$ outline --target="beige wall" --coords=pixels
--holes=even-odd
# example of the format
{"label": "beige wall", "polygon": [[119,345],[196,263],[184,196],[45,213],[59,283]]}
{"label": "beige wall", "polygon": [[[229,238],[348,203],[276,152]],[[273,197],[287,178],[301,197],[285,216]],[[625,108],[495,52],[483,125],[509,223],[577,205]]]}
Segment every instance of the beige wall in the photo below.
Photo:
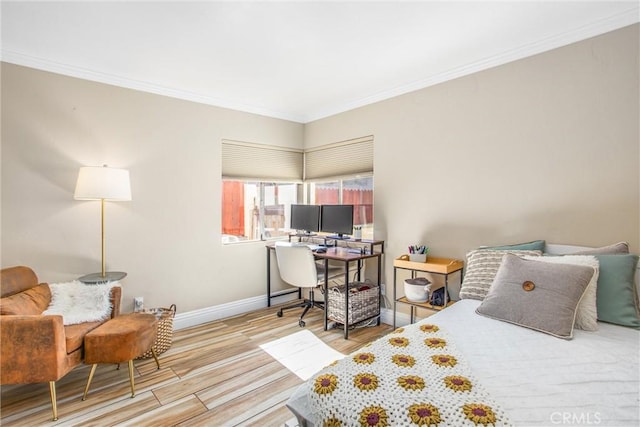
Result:
{"label": "beige wall", "polygon": [[375,154],[375,237],[387,240],[384,282],[392,283],[392,259],[406,251],[407,244],[428,243],[434,255],[461,257],[476,245],[509,243],[542,238],[557,243],[600,245],[626,239],[636,253],[640,252],[640,190],[638,24],[599,37],[305,125],[182,101],[9,65],[2,64],[2,266],[24,264],[32,266],[44,281],[62,281],[100,269],[99,203],[73,201],[73,192],[79,166],[106,164],[131,170],[133,202],[107,203],[107,268],[129,272],[124,282],[124,308],[130,310],[133,296],[144,295],[146,306],[165,306],[173,302],[184,312],[264,294],[265,252],[262,242],[223,247],[220,242],[220,141],[224,138],[289,146],[311,146],[374,134]]}
{"label": "beige wall", "polygon": [[107,269],[129,272],[123,283],[123,309],[130,312],[134,296],[144,296],[147,308],[176,303],[180,313],[265,294],[265,251],[263,242],[223,247],[220,239],[221,219],[220,145],[223,138],[296,147],[302,147],[303,125],[71,78],[2,63],[2,266],[22,264],[31,266],[43,281],[55,282],[74,279],[83,274],[100,271],[100,202],[73,200],[73,194],[79,166],[105,164],[130,169],[133,201],[106,203]]}
{"label": "beige wall", "polygon": [[386,240],[386,283],[392,283],[392,259],[406,252],[407,244],[428,244],[436,256],[464,257],[467,251],[479,245],[506,244],[538,239],[580,245],[603,245],[623,240],[628,241],[634,253],[640,252],[640,193],[638,24],[605,35],[311,123],[305,126],[305,143],[307,147],[364,135],[374,135],[375,201],[375,235]]}

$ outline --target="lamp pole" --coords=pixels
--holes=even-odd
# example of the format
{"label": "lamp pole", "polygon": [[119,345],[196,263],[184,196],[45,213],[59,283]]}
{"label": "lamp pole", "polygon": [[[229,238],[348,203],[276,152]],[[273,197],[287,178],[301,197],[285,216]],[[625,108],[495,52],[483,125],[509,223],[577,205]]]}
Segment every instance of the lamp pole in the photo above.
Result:
{"label": "lamp pole", "polygon": [[103,197],[101,200],[101,243],[102,245],[101,250],[102,258],[101,263],[102,267],[101,271],[101,275],[104,279],[106,276],[106,272],[105,249],[105,223],[104,219],[105,207],[105,200]]}
{"label": "lamp pole", "polygon": [[100,208],[101,220],[100,226],[101,230],[101,269],[99,273],[94,273],[82,276],[78,280],[87,283],[100,283],[111,281],[120,280],[126,276],[126,272],[107,272],[106,267],[105,208],[105,201],[126,201],[131,200],[131,191],[128,170],[111,168],[105,165],[101,167],[81,167],[79,173],[74,194],[74,198],[78,200],[99,200],[101,204]]}

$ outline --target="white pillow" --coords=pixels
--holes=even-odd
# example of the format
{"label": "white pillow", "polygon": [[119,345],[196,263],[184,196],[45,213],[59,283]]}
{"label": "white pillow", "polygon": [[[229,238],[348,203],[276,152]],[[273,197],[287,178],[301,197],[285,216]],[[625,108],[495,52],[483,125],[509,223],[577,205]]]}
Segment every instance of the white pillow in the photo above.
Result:
{"label": "white pillow", "polygon": [[599,275],[599,262],[594,256],[586,255],[565,255],[563,256],[544,256],[540,257],[522,256],[523,259],[533,260],[543,262],[588,266],[593,267],[595,271],[577,308],[575,323],[576,328],[588,331],[598,331],[596,298],[597,292],[597,282]]}

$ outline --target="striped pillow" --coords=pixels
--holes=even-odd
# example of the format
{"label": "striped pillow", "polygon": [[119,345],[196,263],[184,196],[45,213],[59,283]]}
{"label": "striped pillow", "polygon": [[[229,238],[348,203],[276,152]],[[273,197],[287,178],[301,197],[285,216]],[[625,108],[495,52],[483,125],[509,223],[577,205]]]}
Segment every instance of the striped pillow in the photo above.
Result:
{"label": "striped pillow", "polygon": [[533,256],[540,256],[543,252],[536,250],[502,250],[478,249],[472,251],[467,254],[466,270],[459,295],[460,299],[470,299],[483,300],[491,286],[505,254],[509,253],[520,256],[526,255]]}

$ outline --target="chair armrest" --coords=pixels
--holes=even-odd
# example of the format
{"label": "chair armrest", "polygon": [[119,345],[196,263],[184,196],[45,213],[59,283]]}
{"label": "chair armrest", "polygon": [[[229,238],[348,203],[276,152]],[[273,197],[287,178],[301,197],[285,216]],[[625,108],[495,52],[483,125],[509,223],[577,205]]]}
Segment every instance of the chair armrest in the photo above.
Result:
{"label": "chair armrest", "polygon": [[0,335],[2,339],[0,354],[0,379],[2,384],[21,384],[41,382],[56,381],[69,371],[72,366],[67,366],[67,358],[63,318],[59,315],[2,315],[0,319]]}

